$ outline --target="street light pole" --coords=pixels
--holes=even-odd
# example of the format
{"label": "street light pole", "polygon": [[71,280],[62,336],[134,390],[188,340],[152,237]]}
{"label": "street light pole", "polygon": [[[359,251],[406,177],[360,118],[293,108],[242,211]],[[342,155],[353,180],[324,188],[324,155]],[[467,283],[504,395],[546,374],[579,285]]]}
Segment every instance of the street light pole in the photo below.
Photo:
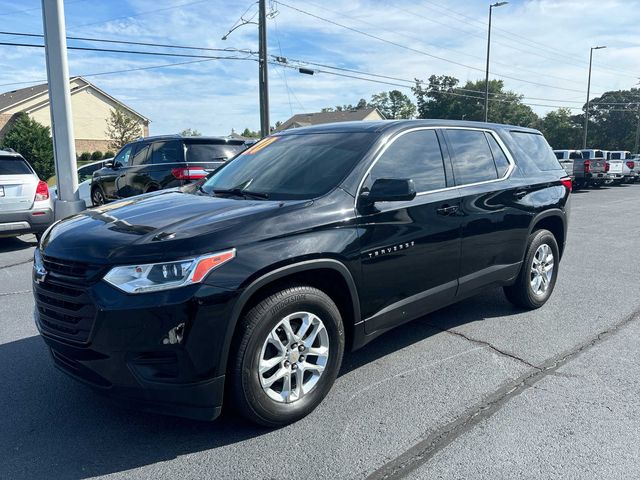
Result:
{"label": "street light pole", "polygon": [[488,34],[487,47],[486,67],[485,84],[484,112],[484,121],[487,122],[488,120],[489,82],[489,71],[490,55],[491,33],[492,9],[495,7],[499,7],[508,4],[508,2],[504,1],[503,2],[499,2],[490,5],[489,12]]}
{"label": "street light pole", "polygon": [[267,137],[270,133],[269,104],[268,81],[267,41],[266,14],[266,0],[259,0],[259,88],[260,110],[261,137]]}
{"label": "street light pole", "polygon": [[637,113],[638,119],[636,133],[634,147],[634,152],[632,153],[640,153],[639,147],[640,145],[640,103],[638,103],[637,108]]}
{"label": "street light pole", "polygon": [[588,82],[587,95],[585,117],[584,129],[583,140],[583,149],[587,149],[587,143],[588,125],[589,117],[590,95],[590,89],[592,66],[592,59],[594,50],[603,49],[607,46],[597,46],[595,47],[591,47],[590,52],[589,68],[588,77]]}
{"label": "street light pole", "polygon": [[55,220],[61,219],[84,210],[86,206],[84,200],[79,200],[77,170],[69,79],[63,0],[42,0],[43,24],[49,99],[54,152],[54,160],[58,187],[54,210]]}

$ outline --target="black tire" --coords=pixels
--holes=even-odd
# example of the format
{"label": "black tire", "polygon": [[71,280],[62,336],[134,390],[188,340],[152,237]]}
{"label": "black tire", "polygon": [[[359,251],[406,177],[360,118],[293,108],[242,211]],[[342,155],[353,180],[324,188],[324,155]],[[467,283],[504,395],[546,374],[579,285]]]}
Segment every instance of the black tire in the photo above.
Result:
{"label": "black tire", "polygon": [[91,195],[92,205],[94,206],[98,206],[103,205],[106,203],[106,199],[104,193],[101,188],[102,187],[97,186],[92,189]]}
{"label": "black tire", "polygon": [[[513,285],[504,287],[505,294],[508,300],[515,305],[527,309],[537,309],[544,305],[550,297],[553,291],[557,279],[559,263],[559,249],[554,235],[548,230],[543,229],[533,232],[529,237],[527,251],[522,266],[515,283]],[[531,285],[532,268],[534,257],[539,247],[545,244],[549,246],[553,255],[553,267],[551,279],[546,291],[541,294],[536,294]]]}
{"label": "black tire", "polygon": [[[323,292],[313,287],[302,285],[294,285],[276,292],[263,300],[251,309],[242,319],[235,336],[231,351],[229,375],[230,385],[228,398],[239,413],[253,422],[270,427],[277,427],[297,421],[313,411],[329,392],[336,378],[342,362],[345,340],[344,329],[340,313],[334,302]],[[270,397],[262,387],[258,367],[261,357],[263,346],[268,336],[284,317],[301,311],[311,313],[319,317],[327,330],[329,346],[329,353],[324,370],[314,386],[301,398],[290,403],[279,402]]]}

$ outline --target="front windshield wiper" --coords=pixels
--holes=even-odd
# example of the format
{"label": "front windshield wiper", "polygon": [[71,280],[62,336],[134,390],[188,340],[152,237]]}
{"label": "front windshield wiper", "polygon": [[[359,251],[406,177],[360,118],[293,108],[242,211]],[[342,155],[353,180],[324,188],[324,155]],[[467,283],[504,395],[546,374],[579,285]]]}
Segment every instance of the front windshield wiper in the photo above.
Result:
{"label": "front windshield wiper", "polygon": [[269,199],[269,194],[261,192],[256,192],[239,188],[232,188],[230,189],[214,189],[213,192],[215,194],[226,194],[240,196],[247,198],[248,197],[263,199]]}

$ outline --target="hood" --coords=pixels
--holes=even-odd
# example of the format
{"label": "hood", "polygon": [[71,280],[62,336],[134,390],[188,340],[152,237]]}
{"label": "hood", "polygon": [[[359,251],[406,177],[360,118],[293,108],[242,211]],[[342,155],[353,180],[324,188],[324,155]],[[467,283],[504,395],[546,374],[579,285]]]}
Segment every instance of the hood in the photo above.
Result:
{"label": "hood", "polygon": [[274,235],[273,227],[264,231],[260,226],[273,218],[297,208],[303,208],[309,201],[297,201],[285,202],[216,197],[182,192],[177,190],[166,190],[121,201],[85,211],[56,223],[44,237],[41,246],[44,255],[64,259],[101,264],[123,263],[130,260],[138,262],[148,258],[154,260],[172,259],[211,252],[237,246],[245,237],[237,230],[245,230],[249,224],[252,228],[252,240],[260,239],[260,235]]}

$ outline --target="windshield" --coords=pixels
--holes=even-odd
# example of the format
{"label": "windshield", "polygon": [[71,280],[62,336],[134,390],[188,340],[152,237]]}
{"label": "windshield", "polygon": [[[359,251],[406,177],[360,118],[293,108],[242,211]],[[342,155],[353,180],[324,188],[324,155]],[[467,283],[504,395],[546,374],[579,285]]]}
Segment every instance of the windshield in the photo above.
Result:
{"label": "windshield", "polygon": [[310,199],[324,195],[337,186],[356,165],[376,139],[376,133],[354,133],[300,134],[268,137],[250,148],[217,171],[203,184],[202,190],[210,194],[225,190],[243,191],[263,194],[266,198],[274,200],[299,199]]}

